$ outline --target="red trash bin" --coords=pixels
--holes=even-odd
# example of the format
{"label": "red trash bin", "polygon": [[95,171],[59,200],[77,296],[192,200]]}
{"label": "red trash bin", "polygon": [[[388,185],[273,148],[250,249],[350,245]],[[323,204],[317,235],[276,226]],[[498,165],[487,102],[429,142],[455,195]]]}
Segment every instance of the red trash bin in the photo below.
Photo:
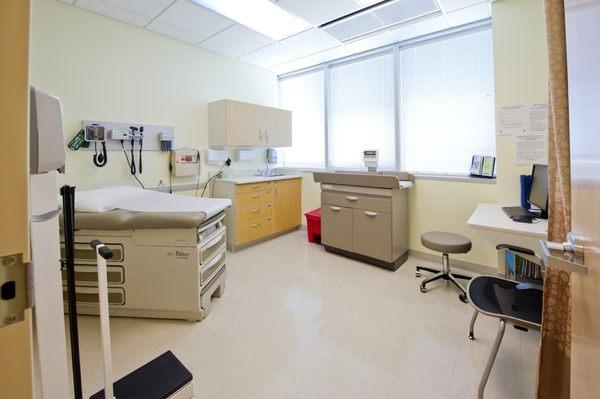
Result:
{"label": "red trash bin", "polygon": [[312,243],[316,243],[314,242],[320,243],[321,239],[321,209],[319,208],[309,212],[305,214],[307,221],[308,242]]}

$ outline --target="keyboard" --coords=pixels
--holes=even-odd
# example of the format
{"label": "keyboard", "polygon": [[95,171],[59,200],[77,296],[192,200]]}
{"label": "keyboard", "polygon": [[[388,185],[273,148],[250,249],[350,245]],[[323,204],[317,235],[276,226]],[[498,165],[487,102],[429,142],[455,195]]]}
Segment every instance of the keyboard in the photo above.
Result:
{"label": "keyboard", "polygon": [[520,206],[515,206],[513,207],[502,207],[502,210],[506,213],[508,217],[512,218],[514,216],[524,216],[533,218],[537,217],[536,215],[523,208]]}

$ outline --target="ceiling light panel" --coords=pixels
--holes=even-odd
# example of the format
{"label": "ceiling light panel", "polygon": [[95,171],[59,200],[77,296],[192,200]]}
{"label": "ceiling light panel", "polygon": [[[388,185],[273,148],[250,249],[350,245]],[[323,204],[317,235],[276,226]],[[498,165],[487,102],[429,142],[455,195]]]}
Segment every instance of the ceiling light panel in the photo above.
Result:
{"label": "ceiling light panel", "polygon": [[375,8],[370,12],[382,21],[385,26],[398,24],[416,18],[435,12],[439,12],[439,8],[437,4],[434,0],[397,0]]}
{"label": "ceiling light panel", "polygon": [[301,18],[313,25],[318,26],[364,8],[365,7],[353,0],[271,0],[274,4]]}
{"label": "ceiling light panel", "polygon": [[238,56],[252,51],[268,45],[274,42],[273,40],[240,24],[235,24],[211,37],[209,40],[217,44],[223,45],[241,52]]}
{"label": "ceiling light panel", "polygon": [[374,31],[380,29],[384,26],[380,21],[369,12],[359,14],[322,27],[325,32],[337,39],[341,41],[345,41]]}
{"label": "ceiling light panel", "polygon": [[185,0],[177,0],[174,4],[164,11],[156,20],[181,30],[188,32],[197,36],[202,40],[209,37],[234,24],[234,22],[214,12]]}
{"label": "ceiling light panel", "polygon": [[136,13],[153,19],[157,16],[170,5],[174,1],[170,0],[102,0],[105,2],[113,5]]}
{"label": "ceiling light panel", "polygon": [[450,27],[443,16],[439,16],[417,21],[401,27],[389,30],[388,32],[394,36],[398,41],[402,41],[447,29]]}
{"label": "ceiling light panel", "polygon": [[280,43],[296,52],[300,56],[305,56],[339,46],[341,43],[322,31],[316,28],[312,28],[308,30],[297,34],[281,41]]}
{"label": "ceiling light panel", "polygon": [[147,25],[152,20],[149,18],[138,14],[104,2],[99,0],[78,0],[76,5],[80,7],[115,19],[140,27]]}
{"label": "ceiling light panel", "polygon": [[182,30],[175,28],[171,26],[158,21],[153,21],[145,28],[151,31],[185,42],[192,44],[196,44],[200,42],[203,38]]}
{"label": "ceiling light panel", "polygon": [[293,15],[272,3],[268,0],[193,0],[194,2],[210,9],[258,32],[274,40],[280,40],[307,29],[310,25],[305,21]]}

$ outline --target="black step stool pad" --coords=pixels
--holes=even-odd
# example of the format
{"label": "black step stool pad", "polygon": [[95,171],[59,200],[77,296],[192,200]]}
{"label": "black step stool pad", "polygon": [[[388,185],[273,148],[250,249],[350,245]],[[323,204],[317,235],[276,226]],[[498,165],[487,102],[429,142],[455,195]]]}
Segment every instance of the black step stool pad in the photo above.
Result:
{"label": "black step stool pad", "polygon": [[[191,373],[177,358],[171,351],[167,351],[114,383],[114,396],[118,399],[165,399],[192,381],[193,377]],[[91,399],[105,399],[104,389],[89,397]]]}

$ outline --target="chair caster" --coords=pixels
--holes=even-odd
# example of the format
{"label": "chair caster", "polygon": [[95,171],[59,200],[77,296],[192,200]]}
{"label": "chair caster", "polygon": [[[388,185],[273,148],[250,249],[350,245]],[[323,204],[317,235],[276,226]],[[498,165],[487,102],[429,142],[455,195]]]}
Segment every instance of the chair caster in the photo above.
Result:
{"label": "chair caster", "polygon": [[417,278],[421,277],[421,272],[420,271],[416,271],[415,274],[415,275]]}
{"label": "chair caster", "polygon": [[475,340],[474,335],[473,333],[469,333],[468,337],[469,339],[469,340],[473,341]]}
{"label": "chair caster", "polygon": [[468,299],[465,294],[460,294],[459,297],[460,301],[464,303],[468,303]]}
{"label": "chair caster", "polygon": [[422,293],[426,293],[427,291],[426,287],[424,285],[420,285],[420,290]]}

